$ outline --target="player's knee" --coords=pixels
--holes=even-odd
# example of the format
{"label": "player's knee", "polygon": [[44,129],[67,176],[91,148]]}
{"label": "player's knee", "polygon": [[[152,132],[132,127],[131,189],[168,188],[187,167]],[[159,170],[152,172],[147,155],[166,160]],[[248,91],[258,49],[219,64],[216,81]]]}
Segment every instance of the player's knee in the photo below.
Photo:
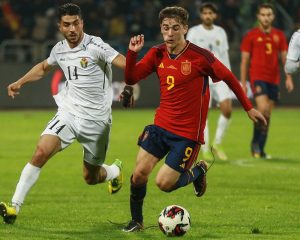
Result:
{"label": "player's knee", "polygon": [[46,150],[42,146],[38,145],[37,145],[36,149],[32,158],[31,163],[32,164],[35,166],[40,167],[42,167],[48,159],[49,157],[49,155]]}
{"label": "player's knee", "polygon": [[230,110],[228,110],[222,113],[225,118],[230,119],[231,117],[232,111]]}
{"label": "player's knee", "polygon": [[133,175],[133,178],[132,179],[134,183],[139,185],[142,184],[146,183],[148,180],[148,174],[144,171],[135,171]]}
{"label": "player's knee", "polygon": [[159,188],[162,191],[166,192],[170,192],[174,190],[174,184],[173,184],[166,180],[160,179],[157,178],[156,180],[156,184]]}
{"label": "player's knee", "polygon": [[45,158],[46,156],[46,152],[44,148],[42,146],[38,145],[37,146],[34,154],[34,158],[41,159]]}

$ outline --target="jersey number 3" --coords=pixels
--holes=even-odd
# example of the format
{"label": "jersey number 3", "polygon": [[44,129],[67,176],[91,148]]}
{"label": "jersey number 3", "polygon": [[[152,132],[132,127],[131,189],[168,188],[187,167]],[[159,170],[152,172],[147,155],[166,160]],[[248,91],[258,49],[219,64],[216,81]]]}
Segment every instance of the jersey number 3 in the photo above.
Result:
{"label": "jersey number 3", "polygon": [[266,43],[265,47],[266,45],[266,48],[265,53],[268,54],[272,54],[272,44],[270,43]]}

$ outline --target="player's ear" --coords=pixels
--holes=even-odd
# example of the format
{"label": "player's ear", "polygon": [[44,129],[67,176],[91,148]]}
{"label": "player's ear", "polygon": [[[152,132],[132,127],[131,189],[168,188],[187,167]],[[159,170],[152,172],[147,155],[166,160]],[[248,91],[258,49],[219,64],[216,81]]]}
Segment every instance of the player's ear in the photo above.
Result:
{"label": "player's ear", "polygon": [[184,34],[187,34],[188,30],[188,25],[184,25],[183,27],[184,31]]}

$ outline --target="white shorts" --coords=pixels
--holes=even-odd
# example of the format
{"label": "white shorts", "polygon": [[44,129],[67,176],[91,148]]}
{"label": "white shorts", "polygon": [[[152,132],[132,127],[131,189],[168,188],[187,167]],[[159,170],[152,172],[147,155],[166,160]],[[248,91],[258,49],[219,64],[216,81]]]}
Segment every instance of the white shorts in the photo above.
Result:
{"label": "white shorts", "polygon": [[231,99],[233,94],[231,90],[225,82],[221,81],[220,82],[209,84],[210,90],[210,100],[209,107],[211,107],[212,103],[212,101],[214,101],[218,104],[223,101],[227,99]]}
{"label": "white shorts", "polygon": [[95,121],[83,119],[64,111],[59,110],[51,121],[50,120],[47,126],[41,135],[49,134],[50,135],[54,135],[59,137],[61,141],[61,146],[62,150],[69,146],[75,139],[83,146],[83,150],[84,160],[89,163],[93,165],[102,165],[105,160],[106,154],[108,148],[111,124],[111,119],[107,122],[99,121]]}

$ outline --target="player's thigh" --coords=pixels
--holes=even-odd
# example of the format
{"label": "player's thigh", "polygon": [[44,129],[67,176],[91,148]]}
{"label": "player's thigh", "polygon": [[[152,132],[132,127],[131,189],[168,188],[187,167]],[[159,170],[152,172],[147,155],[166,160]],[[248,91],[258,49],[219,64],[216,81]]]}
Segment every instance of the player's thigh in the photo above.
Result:
{"label": "player's thigh", "polygon": [[135,176],[133,177],[148,177],[157,163],[158,163],[160,159],[147,151],[141,147],[140,147],[138,152],[137,157],[136,163],[133,175]]}
{"label": "player's thigh", "polygon": [[267,95],[260,95],[255,97],[255,101],[257,108],[257,110],[261,112],[264,116],[270,116],[272,109],[273,103],[272,99],[271,101]]}
{"label": "player's thigh", "polygon": [[37,145],[36,149],[30,162],[33,165],[40,168],[54,155],[61,150],[61,142],[59,138],[57,137],[58,136],[45,134],[41,136]]}
{"label": "player's thigh", "polygon": [[135,167],[133,176],[136,180],[144,178],[144,180],[148,177],[152,170],[155,166],[157,162],[165,156],[169,150],[169,146],[164,143],[165,130],[164,130],[157,126],[153,125],[147,125],[144,129],[138,140],[138,144],[140,147],[137,157],[136,165]]}
{"label": "player's thigh", "polygon": [[46,135],[50,135],[58,138],[60,142],[60,150],[62,150],[69,146],[74,140],[76,138],[75,135],[76,130],[74,127],[75,116],[63,111],[58,111],[54,117],[49,121],[46,127],[42,133],[41,136],[42,137]]}
{"label": "player's thigh", "polygon": [[77,138],[78,142],[82,145],[83,149],[83,160],[94,166],[100,166],[104,163],[106,156],[107,151],[109,144],[110,133],[111,125],[110,121],[104,122],[106,121],[95,121],[80,119],[80,132]]}

